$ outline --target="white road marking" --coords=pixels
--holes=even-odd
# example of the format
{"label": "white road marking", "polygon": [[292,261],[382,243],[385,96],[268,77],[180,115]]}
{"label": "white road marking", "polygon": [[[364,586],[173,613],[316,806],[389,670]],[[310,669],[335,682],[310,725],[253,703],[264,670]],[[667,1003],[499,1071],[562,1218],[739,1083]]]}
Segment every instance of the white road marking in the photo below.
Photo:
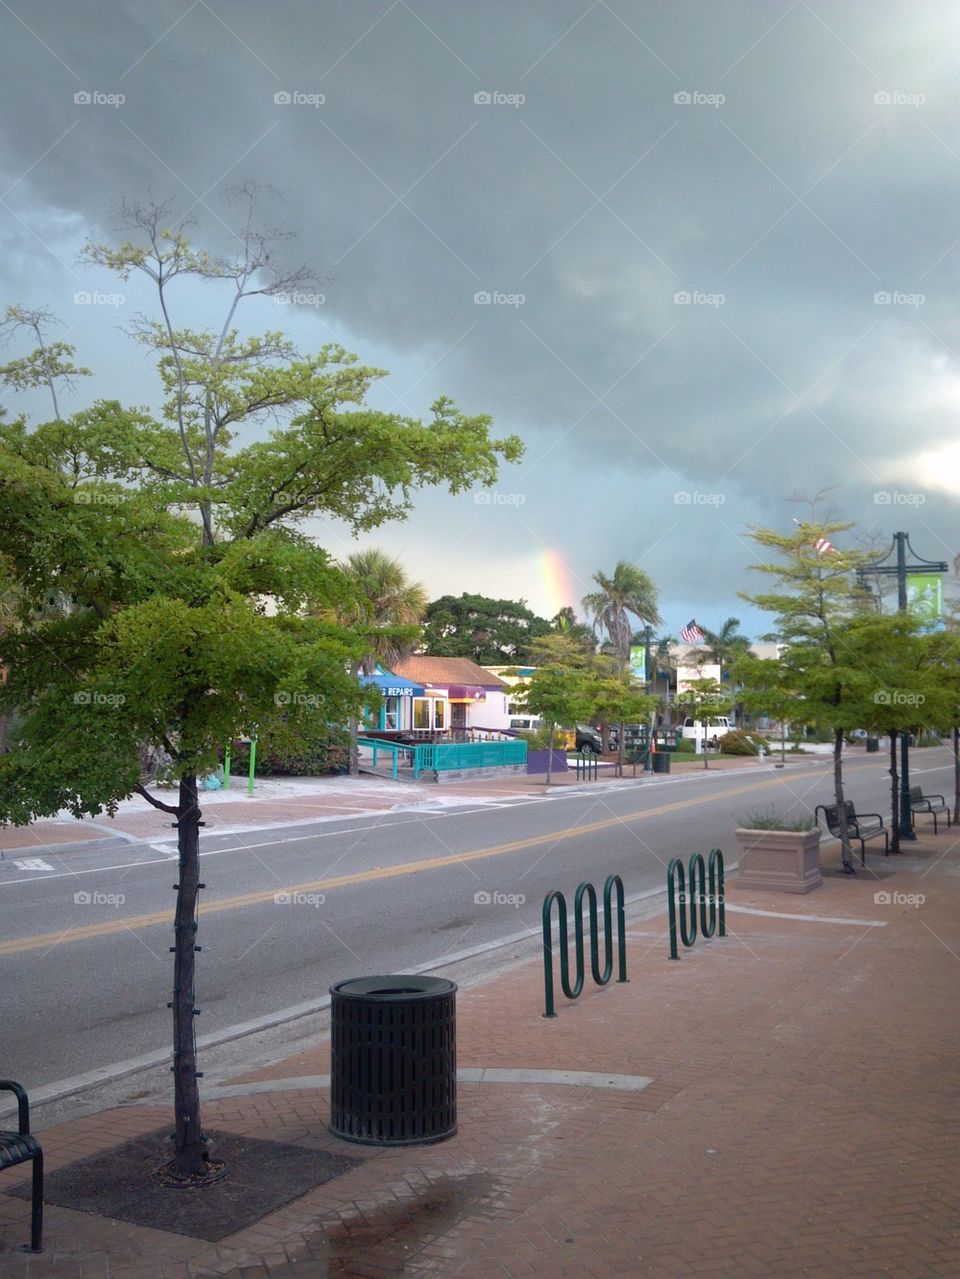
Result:
{"label": "white road marking", "polygon": [[55,868],[41,858],[27,858],[23,859],[13,859],[13,865],[23,871],[38,871],[53,872]]}
{"label": "white road marking", "polygon": [[726,911],[731,912],[783,919],[816,922],[873,927],[887,927],[887,921],[870,920],[809,914],[796,914],[766,910],[734,905],[726,905]]}

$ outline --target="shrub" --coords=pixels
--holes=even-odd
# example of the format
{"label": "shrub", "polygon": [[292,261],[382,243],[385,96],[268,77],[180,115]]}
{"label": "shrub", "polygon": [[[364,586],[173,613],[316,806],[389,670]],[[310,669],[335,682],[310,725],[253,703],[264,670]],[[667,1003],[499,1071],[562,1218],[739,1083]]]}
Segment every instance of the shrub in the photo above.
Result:
{"label": "shrub", "polygon": [[760,735],[744,730],[732,730],[719,739],[719,748],[722,754],[740,756],[758,756],[761,744],[767,750],[769,746]]}
{"label": "shrub", "polygon": [[[527,742],[529,751],[547,751],[550,747],[550,729],[548,725],[541,725],[538,729],[524,730],[518,736]],[[562,730],[556,729],[554,737],[554,750],[564,750],[564,739]]]}
{"label": "shrub", "polygon": [[764,810],[756,810],[748,813],[738,821],[738,825],[745,829],[762,830],[797,831],[808,831],[816,828],[816,822],[814,817],[810,815],[780,815],[771,807]]}
{"label": "shrub", "polygon": [[[343,729],[319,722],[314,730],[305,735],[303,743],[296,747],[281,741],[271,741],[268,736],[258,740],[255,771],[258,776],[284,775],[289,776],[314,776],[344,774],[349,768],[349,734]],[[245,774],[249,767],[250,749],[248,743],[233,743],[231,755],[231,773]]]}
{"label": "shrub", "polygon": [[681,738],[676,749],[678,753],[695,753],[695,742],[691,739]]}
{"label": "shrub", "polygon": [[919,747],[933,747],[943,745],[940,736],[935,732],[931,730],[924,730],[915,740],[915,745]]}

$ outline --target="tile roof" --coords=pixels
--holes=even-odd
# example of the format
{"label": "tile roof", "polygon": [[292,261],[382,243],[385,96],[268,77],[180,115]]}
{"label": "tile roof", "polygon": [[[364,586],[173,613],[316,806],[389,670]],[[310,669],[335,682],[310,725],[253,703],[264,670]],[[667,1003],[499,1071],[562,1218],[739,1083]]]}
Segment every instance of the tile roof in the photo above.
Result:
{"label": "tile roof", "polygon": [[421,683],[443,686],[456,685],[471,685],[491,689],[508,688],[507,684],[471,659],[462,657],[439,657],[417,654],[393,663],[392,669],[397,674]]}

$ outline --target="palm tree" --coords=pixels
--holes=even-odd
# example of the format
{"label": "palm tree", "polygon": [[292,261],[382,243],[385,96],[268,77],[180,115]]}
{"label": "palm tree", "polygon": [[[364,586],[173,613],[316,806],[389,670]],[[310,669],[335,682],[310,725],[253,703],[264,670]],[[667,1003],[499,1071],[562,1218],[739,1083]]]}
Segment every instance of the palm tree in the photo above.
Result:
{"label": "palm tree", "polygon": [[631,615],[643,623],[660,624],[661,619],[657,609],[657,590],[649,576],[640,568],[626,561],[619,561],[611,577],[598,570],[592,577],[599,589],[583,597],[582,605],[588,616],[592,616],[594,632],[606,631],[617,665],[619,674],[628,668],[633,627],[630,621]]}
{"label": "palm tree", "polygon": [[354,589],[354,598],[351,603],[338,611],[338,619],[342,624],[362,628],[366,632],[369,648],[360,664],[363,674],[372,674],[378,662],[388,666],[408,655],[415,645],[405,636],[397,634],[397,628],[416,626],[421,622],[428,605],[427,591],[421,583],[409,581],[401,563],[376,548],[354,553],[339,567]]}
{"label": "palm tree", "polygon": [[572,607],[568,605],[561,608],[551,620],[552,634],[562,636],[569,642],[571,647],[586,656],[594,654],[596,649],[595,634],[592,628],[578,619]]}
{"label": "palm tree", "polygon": [[[353,589],[350,602],[337,608],[336,617],[341,624],[359,630],[367,640],[367,651],[357,664],[355,673],[373,674],[378,663],[388,666],[413,650],[414,642],[398,628],[417,626],[425,614],[428,602],[427,592],[421,583],[409,581],[401,564],[382,551],[372,548],[351,554],[339,567]],[[349,721],[349,772],[355,776],[359,773],[358,752],[359,720],[355,717]]]}
{"label": "palm tree", "polygon": [[702,628],[705,646],[705,655],[708,660],[722,666],[737,656],[741,655],[750,647],[750,640],[739,632],[740,619],[736,617],[728,617],[717,632]]}

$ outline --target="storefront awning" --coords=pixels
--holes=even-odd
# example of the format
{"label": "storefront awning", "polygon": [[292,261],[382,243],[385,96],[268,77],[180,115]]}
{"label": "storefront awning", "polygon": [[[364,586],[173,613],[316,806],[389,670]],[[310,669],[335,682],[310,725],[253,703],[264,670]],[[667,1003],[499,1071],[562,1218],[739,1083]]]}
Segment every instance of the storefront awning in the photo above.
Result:
{"label": "storefront awning", "polygon": [[424,695],[425,690],[423,686],[381,668],[377,673],[369,675],[361,674],[359,678],[361,683],[367,686],[373,685],[379,689],[384,697],[419,697]]}
{"label": "storefront awning", "polygon": [[448,700],[452,702],[470,702],[474,701],[485,700],[486,694],[486,690],[480,686],[465,686],[451,685],[448,689]]}

